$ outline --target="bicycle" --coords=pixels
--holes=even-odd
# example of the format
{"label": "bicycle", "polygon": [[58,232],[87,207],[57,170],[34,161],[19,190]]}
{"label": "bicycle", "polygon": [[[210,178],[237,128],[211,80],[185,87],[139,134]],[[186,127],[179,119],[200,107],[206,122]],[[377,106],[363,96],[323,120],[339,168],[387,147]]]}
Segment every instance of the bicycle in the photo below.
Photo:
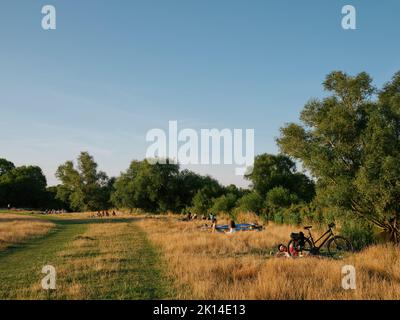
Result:
{"label": "bicycle", "polygon": [[[325,243],[327,248],[329,256],[336,256],[348,252],[354,252],[350,241],[342,236],[336,236],[332,230],[335,226],[334,222],[328,225],[329,229],[320,237],[316,240],[313,238],[310,230],[313,226],[307,226],[303,228],[308,231],[309,235],[307,238],[302,232],[295,234],[291,234],[292,239],[290,241],[288,245],[288,251],[291,256],[296,255],[302,254],[304,257],[304,251],[307,254],[316,255],[321,253],[321,249]],[[317,244],[320,242],[319,246]]]}

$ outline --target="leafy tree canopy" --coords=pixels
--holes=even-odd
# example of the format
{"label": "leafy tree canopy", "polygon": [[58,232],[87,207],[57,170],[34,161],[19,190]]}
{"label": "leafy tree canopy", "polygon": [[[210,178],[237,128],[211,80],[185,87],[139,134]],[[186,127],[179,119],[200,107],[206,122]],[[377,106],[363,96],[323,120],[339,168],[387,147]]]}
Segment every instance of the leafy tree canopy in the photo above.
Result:
{"label": "leafy tree canopy", "polygon": [[[301,113],[300,124],[291,123],[282,128],[278,144],[283,152],[301,161],[303,165],[317,180],[317,190],[318,200],[325,205],[340,208],[343,212],[349,214],[348,218],[357,217],[367,220],[390,233],[394,241],[399,241],[400,195],[400,108],[400,72],[380,90],[373,87],[371,77],[363,72],[354,77],[341,72],[333,72],[325,78],[324,87],[331,95],[321,100],[315,99],[308,102]],[[376,100],[372,97],[376,92]]]}
{"label": "leafy tree canopy", "polygon": [[61,182],[57,189],[57,197],[62,201],[69,203],[72,209],[82,211],[102,210],[108,208],[111,190],[111,186],[107,175],[103,172],[97,170],[97,164],[89,153],[83,151],[79,156],[77,162],[77,167],[75,168],[72,161],[68,161],[57,169],[56,176]]}
{"label": "leafy tree canopy", "polygon": [[14,164],[11,162],[3,158],[0,158],[0,176],[10,171],[15,168]]}
{"label": "leafy tree canopy", "polygon": [[245,176],[248,179],[252,182],[252,186],[255,191],[264,198],[271,189],[280,186],[285,188],[302,200],[309,201],[314,197],[314,183],[305,175],[296,171],[296,165],[288,156],[280,154],[279,155],[261,154],[256,157],[255,160],[253,169],[251,173]]}
{"label": "leafy tree canopy", "polygon": [[0,177],[0,206],[6,206],[10,204],[15,207],[38,208],[44,204],[47,181],[42,171],[38,166],[28,166],[14,167],[11,162],[4,161],[2,163],[3,173]]}

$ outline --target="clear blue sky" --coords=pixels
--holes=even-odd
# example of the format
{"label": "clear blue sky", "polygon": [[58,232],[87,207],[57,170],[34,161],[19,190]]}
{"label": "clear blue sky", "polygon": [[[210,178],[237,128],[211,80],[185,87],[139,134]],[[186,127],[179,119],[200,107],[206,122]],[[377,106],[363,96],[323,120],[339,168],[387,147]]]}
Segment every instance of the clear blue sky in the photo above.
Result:
{"label": "clear blue sky", "polygon": [[[151,128],[166,128],[169,120],[179,120],[179,128],[254,128],[256,153],[278,152],[274,139],[279,135],[279,128],[287,122],[296,121],[300,111],[308,99],[325,95],[320,85],[326,74],[334,70],[342,70],[352,74],[367,70],[378,87],[400,69],[400,0],[343,1],[327,0],[288,1],[200,0],[84,1],[48,0],[44,1],[2,0],[0,7],[0,155],[19,165],[34,164],[41,166],[50,184],[57,183],[54,174],[58,165],[77,156],[81,150],[87,150],[95,156],[100,168],[110,175],[116,175],[127,168],[131,160],[144,158],[147,145],[145,135]],[[229,166],[195,168],[198,172],[209,173],[224,183],[244,183]],[[44,31],[41,27],[41,7],[50,3],[57,8],[57,31]],[[357,30],[346,31],[341,28],[341,7],[350,3],[357,8]]]}

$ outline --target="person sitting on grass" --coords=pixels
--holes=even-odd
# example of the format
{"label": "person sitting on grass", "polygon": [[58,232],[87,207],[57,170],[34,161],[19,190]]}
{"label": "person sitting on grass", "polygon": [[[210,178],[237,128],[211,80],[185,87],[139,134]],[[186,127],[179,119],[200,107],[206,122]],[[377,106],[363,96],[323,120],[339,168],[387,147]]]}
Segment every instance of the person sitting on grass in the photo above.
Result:
{"label": "person sitting on grass", "polygon": [[216,228],[217,224],[217,220],[215,218],[212,220],[212,224],[211,227],[212,233],[214,233],[218,230]]}

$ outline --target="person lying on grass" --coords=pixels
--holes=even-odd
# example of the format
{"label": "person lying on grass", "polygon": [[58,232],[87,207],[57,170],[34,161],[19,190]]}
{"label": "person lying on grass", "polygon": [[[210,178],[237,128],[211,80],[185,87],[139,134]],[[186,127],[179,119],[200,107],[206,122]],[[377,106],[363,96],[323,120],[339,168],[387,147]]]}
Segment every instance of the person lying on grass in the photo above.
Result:
{"label": "person lying on grass", "polygon": [[290,258],[290,256],[288,252],[288,250],[286,246],[282,244],[279,244],[278,247],[278,252],[274,255],[277,257],[283,257]]}
{"label": "person lying on grass", "polygon": [[232,220],[230,220],[229,225],[229,231],[226,233],[232,234],[230,233],[235,233],[236,231],[236,225],[234,221]]}

